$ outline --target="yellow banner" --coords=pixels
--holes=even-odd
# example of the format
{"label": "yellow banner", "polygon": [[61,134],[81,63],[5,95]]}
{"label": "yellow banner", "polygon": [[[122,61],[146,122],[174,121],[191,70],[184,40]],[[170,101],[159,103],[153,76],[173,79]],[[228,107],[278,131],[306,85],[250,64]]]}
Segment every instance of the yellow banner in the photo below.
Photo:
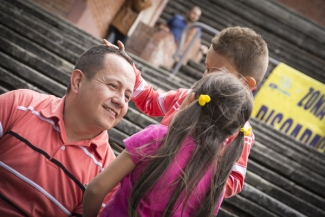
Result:
{"label": "yellow banner", "polygon": [[277,129],[309,146],[315,147],[319,152],[324,153],[325,149],[325,85],[310,77],[282,63],[280,63],[272,72],[258,92],[255,98],[254,104],[253,117],[263,121],[269,125]]}

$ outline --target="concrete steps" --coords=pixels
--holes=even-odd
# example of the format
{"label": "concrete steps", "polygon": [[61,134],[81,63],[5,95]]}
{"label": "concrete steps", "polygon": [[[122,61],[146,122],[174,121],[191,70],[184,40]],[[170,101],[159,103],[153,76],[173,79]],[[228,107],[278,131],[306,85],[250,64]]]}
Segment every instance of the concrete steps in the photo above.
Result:
{"label": "concrete steps", "polygon": [[[240,194],[225,200],[217,217],[259,217],[264,216],[268,217],[299,216],[325,216],[324,208],[325,204],[324,186],[325,176],[324,168],[325,164],[325,156],[310,148],[309,148],[256,120],[251,119],[257,141],[252,149],[244,189]],[[66,21],[48,12],[28,1],[18,0],[6,1],[2,0],[0,6],[0,93],[20,88],[26,88],[59,96],[64,96],[70,73],[76,60],[82,51],[96,44],[102,44],[101,40],[94,38]],[[143,77],[155,87],[164,90],[176,89],[182,87],[188,88],[201,76],[204,65],[190,63],[182,70],[187,71],[191,70],[195,76],[190,76],[183,72],[171,77],[169,70],[154,67],[137,57],[131,55],[134,59],[138,68],[141,69]],[[134,104],[130,102],[130,108],[123,120],[114,128],[109,131],[110,143],[118,154],[123,148],[123,139],[149,125],[160,122],[161,118],[148,117],[138,111]],[[181,13],[185,12],[184,7],[196,2],[175,0],[168,3],[166,10],[173,8],[172,12]],[[221,27],[232,19],[240,20],[239,15],[229,17],[231,12],[223,9],[229,16],[224,17],[219,13],[218,23]],[[211,16],[214,8],[204,6]],[[210,41],[212,37],[207,34],[205,37]],[[207,16],[206,20],[215,21]]]}
{"label": "concrete steps", "polygon": [[[203,13],[199,21],[209,25],[219,30],[229,26],[244,26],[252,28],[264,37],[269,46],[270,56],[293,67],[325,84],[325,77],[323,71],[325,67],[324,50],[324,46],[325,30],[319,26],[294,13],[271,0],[259,1],[253,0],[245,1],[227,0],[197,1],[191,0],[187,1],[183,0],[169,1],[162,15],[163,21],[159,22],[164,22],[176,13],[184,15],[187,9],[194,5],[202,7]],[[203,29],[202,42],[204,44],[209,45],[213,35]]]}

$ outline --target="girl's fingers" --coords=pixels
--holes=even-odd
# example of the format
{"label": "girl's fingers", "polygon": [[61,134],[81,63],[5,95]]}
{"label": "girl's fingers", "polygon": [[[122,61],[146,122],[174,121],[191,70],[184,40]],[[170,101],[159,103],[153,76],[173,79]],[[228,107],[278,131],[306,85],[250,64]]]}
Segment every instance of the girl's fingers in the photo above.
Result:
{"label": "girl's fingers", "polygon": [[105,39],[103,39],[103,43],[107,46],[111,46],[112,44]]}
{"label": "girl's fingers", "polygon": [[106,40],[107,39],[103,39],[104,46],[105,45],[108,47],[112,46],[116,48],[122,50],[120,48]]}
{"label": "girl's fingers", "polygon": [[119,40],[117,42],[120,50],[123,51],[125,50],[124,44]]}

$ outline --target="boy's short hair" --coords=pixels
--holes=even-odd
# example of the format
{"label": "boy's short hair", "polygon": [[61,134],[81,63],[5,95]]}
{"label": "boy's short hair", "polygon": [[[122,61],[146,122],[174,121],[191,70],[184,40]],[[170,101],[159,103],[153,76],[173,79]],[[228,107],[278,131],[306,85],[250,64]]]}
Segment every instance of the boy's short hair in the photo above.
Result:
{"label": "boy's short hair", "polygon": [[238,27],[230,27],[223,30],[217,35],[212,39],[212,46],[215,52],[230,60],[233,65],[239,74],[245,77],[249,76],[254,78],[256,82],[256,85],[260,83],[264,76],[266,72],[268,65],[268,50],[267,45],[263,38],[253,30],[249,28],[236,26]]}

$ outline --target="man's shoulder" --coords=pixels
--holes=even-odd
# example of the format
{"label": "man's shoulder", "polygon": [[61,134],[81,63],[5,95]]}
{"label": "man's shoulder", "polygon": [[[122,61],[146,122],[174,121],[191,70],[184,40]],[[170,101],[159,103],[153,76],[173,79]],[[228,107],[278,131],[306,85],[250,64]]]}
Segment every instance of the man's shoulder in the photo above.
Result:
{"label": "man's shoulder", "polygon": [[34,98],[32,97],[43,99],[41,98],[45,98],[52,97],[52,95],[49,95],[34,91],[35,90],[25,89],[15,89],[17,90],[13,90],[6,93],[7,94],[12,95],[10,96],[15,96],[19,98]]}
{"label": "man's shoulder", "polygon": [[13,96],[21,97],[25,95],[27,96],[29,95],[33,95],[31,94],[36,93],[35,91],[28,89],[15,89],[17,90],[12,90],[8,92],[4,93],[4,95],[8,95]]}
{"label": "man's shoulder", "polygon": [[4,100],[10,103],[10,102],[14,105],[23,106],[27,106],[25,107],[32,106],[38,104],[47,104],[56,99],[60,99],[58,97],[51,95],[41,93],[28,89],[18,89],[16,90],[10,91],[4,94]]}
{"label": "man's shoulder", "polygon": [[8,103],[12,102],[13,103],[20,103],[24,101],[28,101],[28,99],[32,99],[33,97],[35,98],[39,98],[34,96],[38,94],[36,92],[28,89],[16,89],[18,90],[13,90],[5,93],[2,95],[2,99],[6,104],[6,102]]}

